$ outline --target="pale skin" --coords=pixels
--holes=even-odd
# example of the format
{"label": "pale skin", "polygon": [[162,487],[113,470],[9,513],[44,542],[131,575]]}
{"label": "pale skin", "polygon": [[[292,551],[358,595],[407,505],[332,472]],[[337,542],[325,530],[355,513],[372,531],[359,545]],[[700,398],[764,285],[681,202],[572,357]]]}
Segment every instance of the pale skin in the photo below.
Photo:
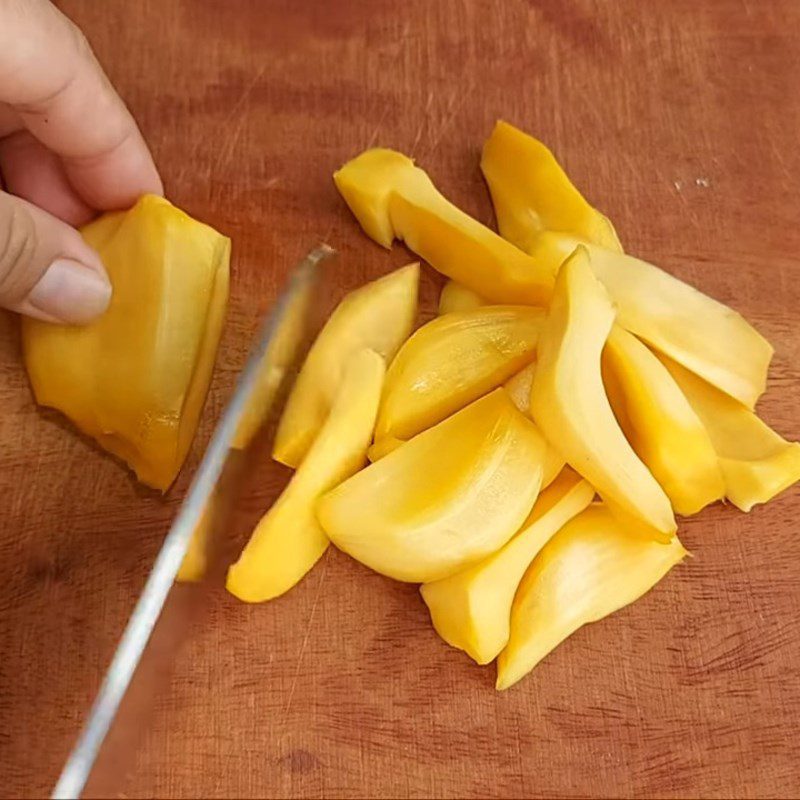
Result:
{"label": "pale skin", "polygon": [[144,193],[163,194],[162,183],[150,153],[134,119],[113,88],[80,30],[47,0],[0,0],[0,307],[49,321],[81,324],[91,321],[106,310],[113,292],[99,255],[84,243],[76,229],[103,211],[128,208]]}

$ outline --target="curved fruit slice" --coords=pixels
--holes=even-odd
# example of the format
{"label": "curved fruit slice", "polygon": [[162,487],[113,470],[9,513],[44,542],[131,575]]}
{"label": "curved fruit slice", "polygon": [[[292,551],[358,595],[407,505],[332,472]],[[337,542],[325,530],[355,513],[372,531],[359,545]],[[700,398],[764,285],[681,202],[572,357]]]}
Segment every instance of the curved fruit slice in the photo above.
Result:
{"label": "curved fruit slice", "polygon": [[533,424],[515,409],[504,390],[497,390],[421,434],[357,474],[322,499],[317,513],[324,529],[337,546],[372,569],[402,581],[427,582],[443,578],[499,549],[518,529],[532,508],[540,487],[545,443]]}
{"label": "curved fruit slice", "polygon": [[288,400],[277,430],[273,453],[275,460],[294,468],[300,464],[328,414],[338,391],[345,365],[353,354],[366,347],[379,353],[389,364],[411,331],[416,313],[419,276],[419,264],[411,264],[349,293],[335,310],[311,347]]}
{"label": "curved fruit slice", "polygon": [[604,384],[615,415],[633,448],[665,491],[677,513],[690,516],[725,495],[725,488],[717,457],[707,430],[668,371],[653,353],[633,335],[615,325],[608,338],[602,356]]}
{"label": "curved fruit slice", "polygon": [[[593,272],[604,285],[617,308],[618,324],[752,409],[765,388],[767,371],[773,352],[772,346],[738,313],[653,265],[639,259],[589,244],[585,246],[591,258]],[[569,255],[580,242],[575,237],[546,231],[539,236],[530,251],[537,260],[551,268]]]}
{"label": "curved fruit slice", "polygon": [[676,536],[666,545],[631,532],[602,504],[592,504],[551,538],[536,557],[519,585],[511,610],[509,642],[498,658],[497,690],[507,689],[522,678],[559,644],[585,624],[599,620],[636,600],[647,592],[688,554]]}
{"label": "curved fruit slice", "polygon": [[731,502],[744,512],[750,511],[754,505],[768,501],[800,479],[800,443],[787,441],[768,426],[753,412],[668,358],[660,356],[666,366],[707,429],[717,454],[725,485],[725,494]]}
{"label": "curved fruit slice", "polygon": [[350,357],[333,407],[302,463],[282,494],[258,524],[237,562],[230,567],[226,584],[228,591],[245,602],[261,602],[275,597],[289,590],[309,571],[326,550],[329,542],[316,518],[316,505],[320,496],[356,472],[364,463],[376,416],[385,369],[383,358],[372,350],[364,350]]}
{"label": "curved fruit slice", "polygon": [[481,167],[489,188],[497,215],[499,230],[504,237],[524,250],[530,247],[535,236],[544,229],[570,233],[583,239],[620,252],[622,248],[612,224],[607,218],[588,203],[573,184],[552,153],[544,144],[506,122],[498,121],[483,149]]}
{"label": "curved fruit slice", "polygon": [[415,332],[401,348],[388,371],[376,429],[376,441],[388,436],[406,439],[430,427],[502,383],[521,369],[535,357],[536,346],[544,318],[543,310],[523,306],[485,306],[472,311],[453,313],[434,319]]}
{"label": "curved fruit slice", "polygon": [[82,235],[100,253],[115,290],[108,311],[94,323],[79,328],[23,319],[25,362],[37,402],[58,409],[109,452],[125,460],[143,483],[165,491],[176,477],[191,446],[208,389],[228,300],[230,241],[210,227],[191,218],[162,198],[147,194],[129,211],[107,215],[83,228]]}
{"label": "curved fruit slice", "polygon": [[[503,386],[516,407],[524,414],[530,418],[530,397],[532,384],[536,366],[535,361],[510,378]],[[566,462],[557,449],[548,445],[543,465],[542,489],[548,487],[556,478],[564,467]]]}
{"label": "curved fruit slice", "polygon": [[539,496],[530,515],[521,528],[502,548],[484,560],[454,575],[422,586],[421,594],[430,611],[433,624],[439,634],[448,644],[464,651],[479,664],[486,664],[495,658],[508,641],[510,612],[515,593],[522,577],[532,560],[551,537],[571,519],[590,504],[595,493],[591,486],[570,470],[564,470],[554,484]]}
{"label": "curved fruit slice", "polygon": [[439,316],[449,313],[473,310],[487,304],[486,301],[480,295],[463,285],[455,281],[449,280],[445,284],[441,291],[438,309]]}
{"label": "curved fruit slice", "polygon": [[389,249],[395,238],[402,239],[411,250],[419,255],[438,271],[469,288],[488,300],[498,303],[544,304],[548,302],[557,268],[543,269],[535,260],[459,209],[439,193],[426,173],[415,166],[412,160],[398,152],[385,149],[370,149],[351,160],[333,175],[336,186],[366,233],[378,243]]}
{"label": "curved fruit slice", "polygon": [[559,272],[548,318],[540,336],[537,365],[531,392],[531,414],[549,443],[559,450],[569,464],[592,484],[603,499],[613,503],[614,509],[638,520],[664,538],[671,536],[677,528],[667,496],[629,445],[612,412],[601,378],[601,353],[614,319],[614,310],[604,289],[592,273],[586,248],[578,247]]}

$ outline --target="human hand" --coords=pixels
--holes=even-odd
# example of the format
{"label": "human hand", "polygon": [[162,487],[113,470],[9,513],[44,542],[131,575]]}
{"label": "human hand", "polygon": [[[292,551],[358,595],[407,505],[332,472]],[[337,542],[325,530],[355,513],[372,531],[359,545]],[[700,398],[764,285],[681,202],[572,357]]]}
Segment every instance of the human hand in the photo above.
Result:
{"label": "human hand", "polygon": [[78,28],[47,0],[0,0],[0,306],[45,320],[74,323],[88,322],[106,310],[112,289],[100,259],[73,227],[88,222],[98,211],[127,208],[143,193],[163,193],[162,184],[151,156],[131,114],[116,93]]}

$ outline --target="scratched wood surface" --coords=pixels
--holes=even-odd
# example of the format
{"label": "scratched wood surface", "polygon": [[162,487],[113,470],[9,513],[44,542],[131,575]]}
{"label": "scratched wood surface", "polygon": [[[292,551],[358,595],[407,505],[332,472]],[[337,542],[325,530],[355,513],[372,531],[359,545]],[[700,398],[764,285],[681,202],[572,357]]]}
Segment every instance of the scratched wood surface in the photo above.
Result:
{"label": "scratched wood surface", "polygon": [[[549,142],[592,201],[612,217],[628,250],[660,264],[746,314],[777,347],[762,414],[785,435],[800,439],[800,149],[800,4],[794,0],[587,0],[272,2],[237,0],[65,0],[63,7],[82,27],[148,136],[173,200],[232,236],[235,246],[230,314],[205,418],[189,467],[166,499],[136,486],[123,470],[53,416],[35,410],[20,362],[16,319],[0,318],[0,794],[24,798],[48,792],[71,745],[207,436],[244,358],[247,338],[293,262],[321,236],[339,248],[342,291],[409,259],[402,247],[386,254],[362,236],[331,185],[332,169],[369,144],[385,144],[413,154],[449,196],[487,223],[493,218],[478,166],[478,150],[496,118],[506,117]],[[574,636],[514,690],[495,695],[492,668],[478,668],[437,639],[414,587],[391,583],[333,550],[296,590],[272,604],[249,608],[217,590],[178,655],[171,684],[160,694],[136,761],[118,773],[117,796],[214,797],[798,796],[797,738],[800,733],[799,539],[800,493],[796,488],[750,516],[719,506],[682,525],[682,538],[695,554],[640,603]],[[252,521],[275,488],[267,479],[243,504]],[[425,275],[422,314],[431,314],[440,279]]]}

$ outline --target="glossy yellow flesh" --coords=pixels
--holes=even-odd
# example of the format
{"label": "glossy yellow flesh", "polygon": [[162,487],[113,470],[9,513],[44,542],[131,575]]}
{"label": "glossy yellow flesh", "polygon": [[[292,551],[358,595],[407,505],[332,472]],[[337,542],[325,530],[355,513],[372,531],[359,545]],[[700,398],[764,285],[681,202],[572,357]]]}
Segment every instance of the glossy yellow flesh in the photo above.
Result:
{"label": "glossy yellow flesh", "polygon": [[541,310],[523,306],[485,306],[472,311],[452,313],[435,319],[416,331],[401,348],[388,371],[376,429],[376,442],[387,436],[404,440],[430,427],[500,385],[533,359],[544,316]]}
{"label": "glossy yellow flesh", "polygon": [[593,504],[569,522],[545,544],[522,579],[512,605],[509,642],[498,658],[497,689],[507,689],[527,674],[560,643],[585,624],[596,621],[633,602],[647,592],[675,565],[685,557],[686,551],[676,536],[666,545],[630,532],[603,504]]}
{"label": "glossy yellow flesh", "polygon": [[343,166],[334,176],[336,186],[368,235],[388,249],[395,238],[402,239],[411,250],[421,256],[435,269],[495,303],[545,304],[549,298],[555,274],[553,268],[543,269],[532,258],[456,207],[440,194],[424,171],[414,166],[412,160],[393,150],[374,149],[366,151]]}
{"label": "glossy yellow flesh", "polygon": [[26,320],[22,323],[26,367],[38,402],[61,410],[84,432],[97,440],[104,448],[126,461],[142,482],[165,491],[177,475],[193,439],[209,383],[227,304],[230,241],[209,227],[194,220],[161,198],[146,195],[129,212],[112,214],[87,226],[82,232],[86,241],[100,252],[115,291],[108,311],[97,321],[85,327],[71,327]]}
{"label": "glossy yellow flesh", "polygon": [[481,168],[489,186],[502,236],[522,249],[527,251],[540,231],[547,230],[566,232],[613,250],[622,251],[616,232],[608,219],[588,203],[572,183],[551,152],[544,144],[506,122],[498,121],[491,135],[484,145],[481,162]]}
{"label": "glossy yellow flesh", "polygon": [[440,295],[438,310],[438,315],[443,315],[454,312],[467,311],[473,310],[486,304],[486,301],[480,295],[463,285],[455,281],[450,280],[445,283]]}
{"label": "glossy yellow flesh", "polygon": [[663,361],[707,429],[717,454],[725,485],[725,494],[730,501],[743,511],[750,511],[754,505],[768,501],[800,479],[800,443],[787,441],[765,424],[757,415],[671,360],[662,356]]}
{"label": "glossy yellow flesh", "polygon": [[537,363],[531,394],[531,414],[549,443],[556,448],[571,466],[591,483],[603,498],[613,504],[616,510],[637,520],[663,538],[668,538],[677,528],[667,496],[631,448],[613,414],[601,379],[601,353],[614,319],[614,311],[606,292],[593,275],[586,250],[581,247],[567,260],[559,273],[548,318],[540,336]]}
{"label": "glossy yellow flesh", "polygon": [[408,442],[354,476],[323,498],[319,506],[319,520],[332,541],[340,548],[374,570],[404,582],[428,582],[445,577],[497,550],[516,532],[532,508],[541,483],[545,443],[533,424],[517,411],[503,390],[498,389]]}
{"label": "glossy yellow flesh", "polygon": [[602,356],[604,384],[615,415],[631,445],[667,494],[675,511],[683,515],[693,514],[724,496],[725,488],[716,453],[705,427],[668,371],[653,353],[633,335],[615,325],[608,337]]}
{"label": "glossy yellow flesh", "polygon": [[294,386],[278,426],[273,453],[275,460],[295,468],[300,464],[326,418],[338,391],[345,365],[353,354],[366,347],[379,353],[389,364],[411,331],[416,313],[419,276],[419,264],[412,264],[370,283],[347,295],[335,310],[311,348]]}
{"label": "glossy yellow flesh", "polygon": [[329,542],[316,517],[317,502],[322,495],[359,470],[364,464],[376,417],[385,369],[382,357],[370,349],[352,355],[346,366],[337,397],[327,417],[301,465],[280,497],[258,524],[238,561],[230,567],[226,585],[229,592],[245,602],[263,602],[286,592],[304,576],[324,553]]}
{"label": "glossy yellow flesh", "polygon": [[529,564],[549,539],[570,519],[587,507],[594,496],[594,489],[571,470],[564,470],[554,484],[540,495],[530,515],[521,528],[502,548],[484,560],[447,578],[421,586],[421,594],[429,609],[434,626],[441,637],[452,646],[463,650],[479,664],[488,663],[496,657],[508,641],[511,605],[518,585]]}

